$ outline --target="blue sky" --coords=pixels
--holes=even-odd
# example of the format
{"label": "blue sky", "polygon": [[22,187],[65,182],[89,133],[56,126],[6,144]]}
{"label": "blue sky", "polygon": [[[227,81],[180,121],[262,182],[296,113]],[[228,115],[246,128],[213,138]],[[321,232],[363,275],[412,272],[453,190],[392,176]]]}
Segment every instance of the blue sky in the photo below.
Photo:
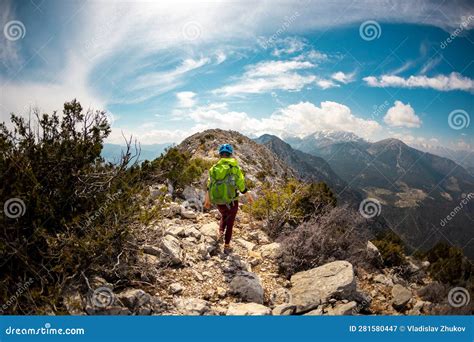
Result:
{"label": "blue sky", "polygon": [[0,24],[4,31],[0,38],[0,121],[7,121],[11,111],[27,116],[30,107],[37,107],[44,111],[60,109],[64,101],[76,98],[86,107],[108,110],[113,130],[109,142],[123,142],[122,134],[134,136],[144,143],[178,142],[189,134],[208,128],[234,129],[251,136],[267,133],[304,136],[318,130],[347,130],[370,140],[395,137],[411,144],[434,145],[471,150],[474,146],[474,98],[474,5],[466,1],[308,1],[209,1],[205,2],[167,1],[69,1],[31,0],[19,1],[0,0]]}

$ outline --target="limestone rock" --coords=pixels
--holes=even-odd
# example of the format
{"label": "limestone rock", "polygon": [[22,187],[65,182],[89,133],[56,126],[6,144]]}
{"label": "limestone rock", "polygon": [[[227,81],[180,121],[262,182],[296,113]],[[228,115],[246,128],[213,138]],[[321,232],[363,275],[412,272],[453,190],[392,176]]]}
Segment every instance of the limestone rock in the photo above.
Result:
{"label": "limestone rock", "polygon": [[248,302],[252,302],[256,303],[263,304],[264,297],[264,293],[262,285],[259,278],[256,274],[249,272],[243,271],[233,278],[230,284],[230,289],[231,293],[235,294],[240,297],[243,301]]}
{"label": "limestone rock", "polygon": [[183,253],[178,239],[171,235],[166,235],[162,240],[161,245],[161,249],[163,252],[163,258],[169,258],[169,261],[173,264],[180,264],[182,263]]}
{"label": "limestone rock", "polygon": [[309,311],[317,307],[318,305],[326,303],[331,298],[350,298],[356,293],[356,286],[353,268],[352,264],[346,261],[335,261],[310,270],[297,273],[291,277],[292,289],[291,287],[292,303],[297,305],[297,312],[304,312]]}
{"label": "limestone rock", "polygon": [[398,310],[402,310],[408,303],[412,297],[412,291],[408,289],[402,286],[403,285],[396,284],[392,289],[391,293],[393,298],[392,306],[396,309]]}
{"label": "limestone rock", "polygon": [[209,303],[204,300],[196,298],[176,298],[174,301],[175,307],[179,310],[181,314],[188,315],[203,315],[209,311]]}
{"label": "limestone rock", "polygon": [[219,237],[218,232],[218,224],[215,222],[211,222],[213,223],[208,223],[201,226],[200,230],[201,234],[212,238],[214,240],[218,240]]}
{"label": "limestone rock", "polygon": [[264,259],[266,258],[275,259],[278,255],[279,250],[280,248],[280,244],[276,242],[268,244],[267,244],[260,247],[258,250],[261,254],[261,255]]}
{"label": "limestone rock", "polygon": [[255,249],[255,244],[251,242],[245,240],[241,238],[238,238],[234,241],[249,251],[253,251],[254,247]]}
{"label": "limestone rock", "polygon": [[250,316],[267,315],[271,315],[271,309],[260,304],[252,303],[231,303],[227,311],[226,315],[231,316]]}
{"label": "limestone rock", "polygon": [[327,311],[327,315],[338,315],[336,316],[343,315],[352,315],[357,306],[357,304],[355,301],[351,301],[351,302],[339,304],[337,305],[333,308],[328,308]]}
{"label": "limestone rock", "polygon": [[180,283],[174,283],[169,286],[169,290],[171,294],[178,294],[182,292],[184,288]]}
{"label": "limestone rock", "polygon": [[283,304],[276,306],[272,311],[272,315],[292,315],[295,313],[297,308],[296,305],[292,304]]}

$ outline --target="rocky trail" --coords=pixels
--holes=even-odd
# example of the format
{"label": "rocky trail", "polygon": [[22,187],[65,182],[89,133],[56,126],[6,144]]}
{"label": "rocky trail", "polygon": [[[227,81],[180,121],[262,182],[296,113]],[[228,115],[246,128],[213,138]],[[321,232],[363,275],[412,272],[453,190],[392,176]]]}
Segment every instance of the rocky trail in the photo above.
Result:
{"label": "rocky trail", "polygon": [[[165,217],[142,228],[139,255],[131,267],[139,270],[140,280],[126,287],[108,283],[103,278],[95,277],[89,281],[90,290],[86,297],[74,291],[65,295],[64,302],[70,314],[132,315],[294,315],[411,314],[421,314],[431,303],[422,301],[415,293],[423,284],[430,284],[430,279],[422,279],[416,284],[409,284],[389,269],[374,273],[355,267],[347,261],[337,260],[316,268],[295,274],[289,279],[278,273],[278,257],[279,243],[271,241],[261,228],[262,222],[252,222],[248,214],[240,210],[235,224],[232,244],[233,252],[225,255],[222,250],[223,243],[218,240],[218,210],[212,210],[208,213],[190,210],[177,203],[171,202],[163,210]],[[370,242],[366,253],[373,258],[379,258],[378,250]],[[424,277],[423,267],[428,265],[416,265],[412,263],[412,272]]]}

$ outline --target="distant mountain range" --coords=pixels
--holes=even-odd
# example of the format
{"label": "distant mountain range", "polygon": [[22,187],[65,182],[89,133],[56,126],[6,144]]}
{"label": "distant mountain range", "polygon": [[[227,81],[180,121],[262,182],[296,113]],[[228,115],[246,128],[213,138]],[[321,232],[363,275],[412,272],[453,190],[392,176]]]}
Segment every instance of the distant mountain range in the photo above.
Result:
{"label": "distant mountain range", "polygon": [[[160,144],[140,145],[140,151],[139,162],[142,162],[146,160],[153,160],[160,156],[164,151],[168,147],[173,144],[168,143]],[[122,151],[124,151],[126,147],[124,145],[105,143],[102,152],[102,157],[107,161],[114,163],[120,160],[121,155]]]}
{"label": "distant mountain range", "polygon": [[[393,230],[403,237],[414,249],[431,247],[437,241],[444,240],[462,247],[470,257],[474,258],[474,235],[472,230],[474,217],[474,201],[469,201],[459,210],[460,203],[464,201],[468,195],[474,193],[474,177],[462,166],[449,159],[415,149],[396,139],[388,139],[373,143],[368,142],[351,133],[339,132],[318,132],[301,139],[297,138],[286,139],[293,148],[324,159],[336,174],[353,189],[359,192],[365,197],[378,199],[382,206],[381,215]],[[445,225],[440,222],[449,215],[453,216]],[[450,215],[454,210],[456,215]]]}

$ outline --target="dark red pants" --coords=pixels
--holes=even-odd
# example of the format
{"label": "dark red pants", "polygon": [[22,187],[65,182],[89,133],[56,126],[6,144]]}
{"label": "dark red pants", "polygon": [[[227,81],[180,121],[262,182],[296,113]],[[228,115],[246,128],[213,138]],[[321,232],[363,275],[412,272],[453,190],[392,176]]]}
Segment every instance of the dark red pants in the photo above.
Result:
{"label": "dark red pants", "polygon": [[217,205],[218,209],[221,215],[220,226],[220,231],[223,232],[225,231],[225,243],[228,244],[230,243],[232,236],[232,231],[235,219],[238,209],[238,201],[234,201],[232,204],[226,205]]}

